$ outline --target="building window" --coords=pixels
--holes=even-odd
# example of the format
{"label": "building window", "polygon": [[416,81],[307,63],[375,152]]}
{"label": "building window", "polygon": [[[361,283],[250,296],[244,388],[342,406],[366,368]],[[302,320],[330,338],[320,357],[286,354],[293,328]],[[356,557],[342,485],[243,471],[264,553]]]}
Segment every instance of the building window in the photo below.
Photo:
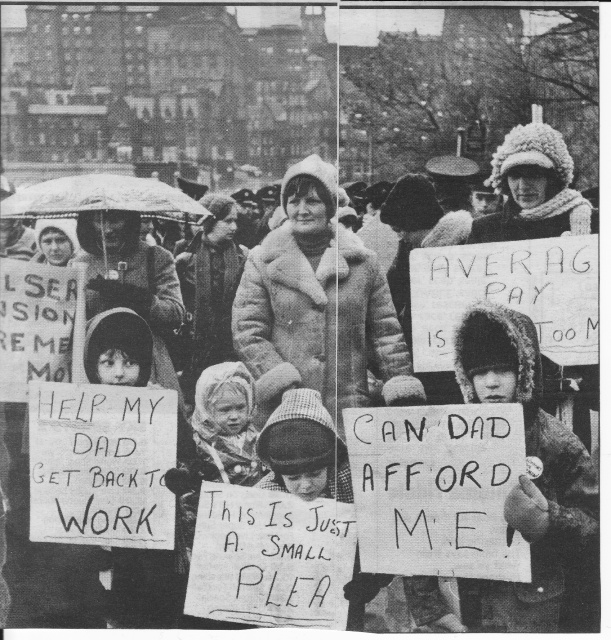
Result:
{"label": "building window", "polygon": [[32,33],[37,33],[38,31],[38,26],[37,24],[33,24],[32,27]]}
{"label": "building window", "polygon": [[135,28],[135,32],[138,34],[141,34],[143,31],[143,26],[139,25],[138,24]]}
{"label": "building window", "polygon": [[68,18],[68,14],[67,13],[63,13],[61,17],[62,21],[66,22]]}
{"label": "building window", "polygon": [[50,33],[51,29],[51,25],[50,24],[46,24],[44,29],[45,33]]}
{"label": "building window", "polygon": [[73,20],[75,20],[75,21],[79,19],[79,14],[75,13],[72,16]]}
{"label": "building window", "polygon": [[73,31],[75,34],[79,34],[80,32],[80,28],[79,26],[75,26],[73,29]]}
{"label": "building window", "polygon": [[88,26],[85,26],[85,33],[90,34],[92,33],[92,27],[90,25],[86,25]]}
{"label": "building window", "polygon": [[67,35],[69,31],[68,27],[64,26],[63,28],[62,26],[62,33],[63,35]]}
{"label": "building window", "polygon": [[126,60],[132,60],[133,54],[130,52],[126,52]]}

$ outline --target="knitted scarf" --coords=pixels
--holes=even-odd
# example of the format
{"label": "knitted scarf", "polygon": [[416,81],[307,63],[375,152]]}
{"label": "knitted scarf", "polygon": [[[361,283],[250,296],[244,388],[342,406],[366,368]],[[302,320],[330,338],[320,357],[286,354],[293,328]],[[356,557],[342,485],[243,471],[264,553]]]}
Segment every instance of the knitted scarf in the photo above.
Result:
{"label": "knitted scarf", "polygon": [[570,221],[571,231],[573,235],[584,235],[590,233],[590,226],[591,204],[577,191],[569,188],[565,188],[554,197],[540,205],[531,209],[522,209],[518,215],[523,220],[530,222],[551,218],[565,213],[572,210]]}

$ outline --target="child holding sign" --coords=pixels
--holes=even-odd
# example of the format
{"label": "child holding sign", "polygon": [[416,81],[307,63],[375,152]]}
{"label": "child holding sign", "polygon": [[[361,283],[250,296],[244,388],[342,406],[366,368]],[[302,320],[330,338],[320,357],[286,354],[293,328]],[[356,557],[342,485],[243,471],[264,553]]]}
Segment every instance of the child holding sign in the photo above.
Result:
{"label": "child holding sign", "polygon": [[571,621],[561,620],[565,588],[575,587],[574,581],[580,579],[584,583],[572,596],[581,600],[575,609],[581,609],[581,626],[570,630],[595,631],[599,624],[599,593],[597,589],[599,530],[597,473],[588,453],[578,438],[559,421],[539,408],[542,390],[541,361],[536,329],[530,318],[514,310],[495,304],[481,302],[475,304],[466,312],[456,332],[455,374],[467,403],[522,403],[524,410],[527,460],[524,471],[506,499],[504,512],[507,523],[507,546],[512,544],[514,535],[520,534],[531,546],[532,583],[511,583],[479,580],[459,581],[463,621],[469,627],[478,626],[487,631],[529,632],[552,632],[570,628]]}
{"label": "child holding sign", "polygon": [[[166,628],[174,622],[180,603],[175,551],[112,548],[113,573],[108,620],[113,627],[142,628]],[[89,383],[138,387],[151,386],[149,382],[153,358],[153,337],[146,321],[130,309],[118,307],[99,314],[88,323],[85,344],[84,364]],[[181,424],[179,411],[178,444],[178,459],[184,459],[192,455],[192,443],[186,431],[188,425]]]}
{"label": "child holding sign", "polygon": [[[320,392],[309,389],[295,389],[284,392],[281,405],[272,413],[260,435],[257,445],[258,456],[273,470],[256,485],[262,489],[292,493],[309,502],[322,498],[329,498],[348,503],[354,502],[346,445],[337,435],[331,416],[322,404]],[[375,597],[381,588],[389,584],[394,576],[361,573],[357,550],[353,579],[344,586],[345,598],[350,601],[347,630],[362,631],[364,626],[364,605]]]}
{"label": "child holding sign", "polygon": [[[255,385],[253,377],[242,362],[225,362],[206,368],[198,379],[195,390],[195,410],[191,419],[192,432],[196,450],[193,458],[179,468],[169,470],[166,476],[166,486],[179,497],[180,526],[179,541],[179,551],[182,565],[186,568],[190,565],[200,493],[201,480],[248,486],[253,486],[263,476],[263,466],[256,454],[256,441],[258,433],[252,421],[255,404]],[[179,621],[180,628],[208,628],[208,621],[184,615]],[[210,628],[235,629],[245,625],[233,625],[212,621]]]}

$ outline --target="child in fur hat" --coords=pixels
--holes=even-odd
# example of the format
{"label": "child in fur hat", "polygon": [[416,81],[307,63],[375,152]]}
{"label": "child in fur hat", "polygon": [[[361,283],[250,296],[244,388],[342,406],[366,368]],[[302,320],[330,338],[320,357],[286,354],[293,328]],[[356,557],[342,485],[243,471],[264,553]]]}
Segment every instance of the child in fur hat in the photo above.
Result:
{"label": "child in fur hat", "polygon": [[[506,498],[504,512],[509,529],[508,536],[520,535],[531,544],[532,583],[511,583],[487,580],[459,580],[463,622],[471,629],[512,632],[596,631],[599,626],[600,594],[597,588],[599,541],[597,473],[588,453],[578,437],[559,421],[539,408],[542,390],[541,359],[536,329],[530,318],[510,308],[486,302],[478,302],[468,309],[458,327],[455,339],[455,371],[466,403],[497,403],[520,402],[524,409],[526,455],[542,470],[539,475],[521,475]],[[570,591],[572,595],[567,607],[562,595]],[[568,620],[567,611],[577,611],[579,616]]]}
{"label": "child in fur hat", "polygon": [[[336,433],[335,426],[330,415],[323,405],[320,393],[310,389],[295,389],[286,391],[278,408],[272,413],[260,435],[257,445],[258,455],[272,471],[257,484],[259,488],[293,494],[308,502],[321,498],[329,498],[352,504],[354,500],[346,445]],[[361,573],[357,551],[353,579],[344,586],[345,598],[350,601],[347,630],[364,630],[364,605],[375,597],[381,588],[389,583],[393,576]]]}
{"label": "child in fur hat", "polygon": [[496,193],[506,195],[507,199],[502,212],[474,220],[468,243],[483,243],[555,237],[562,235],[582,235],[591,233],[591,205],[579,192],[569,188],[574,176],[574,164],[562,135],[550,126],[543,123],[531,123],[525,126],[519,125],[510,131],[492,158],[492,174],[486,183],[494,188]]}

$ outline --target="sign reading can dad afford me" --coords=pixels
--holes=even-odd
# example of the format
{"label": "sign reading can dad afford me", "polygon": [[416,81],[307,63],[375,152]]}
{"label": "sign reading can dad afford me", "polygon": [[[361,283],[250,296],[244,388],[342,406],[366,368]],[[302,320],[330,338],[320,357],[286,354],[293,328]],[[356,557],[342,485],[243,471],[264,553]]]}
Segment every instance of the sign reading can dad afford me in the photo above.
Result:
{"label": "sign reading can dad afford me", "polygon": [[346,629],[348,605],[343,593],[343,586],[351,580],[355,562],[356,534],[354,505],[323,499],[306,502],[291,494],[203,481],[185,607],[185,614],[268,627],[294,627],[336,629]]}
{"label": "sign reading can dad afford me", "polygon": [[135,548],[174,549],[175,497],[165,486],[164,473],[176,464],[177,428],[177,391],[118,386],[30,382],[29,406],[30,424],[30,537],[31,541],[106,545]]}
{"label": "sign reading can dad afford me", "polygon": [[453,333],[465,308],[475,300],[486,300],[506,305],[526,314],[533,320],[537,329],[542,352],[560,365],[596,364],[598,359],[599,323],[598,298],[598,235],[563,237],[515,242],[467,245],[413,250],[410,255],[411,303],[414,365],[415,371],[448,371],[453,369]]}
{"label": "sign reading can dad afford me", "polygon": [[505,499],[526,469],[523,410],[520,404],[479,404],[399,408],[347,409],[343,411],[357,512],[361,566],[363,571],[409,575],[434,575],[530,582],[530,548],[518,533],[510,537],[503,513]]}
{"label": "sign reading can dad afford me", "polygon": [[31,379],[62,382],[70,382],[71,339],[76,313],[78,282],[77,268],[53,266],[2,258],[0,266],[0,349],[2,364],[0,371],[0,401],[26,402],[27,382]]}

